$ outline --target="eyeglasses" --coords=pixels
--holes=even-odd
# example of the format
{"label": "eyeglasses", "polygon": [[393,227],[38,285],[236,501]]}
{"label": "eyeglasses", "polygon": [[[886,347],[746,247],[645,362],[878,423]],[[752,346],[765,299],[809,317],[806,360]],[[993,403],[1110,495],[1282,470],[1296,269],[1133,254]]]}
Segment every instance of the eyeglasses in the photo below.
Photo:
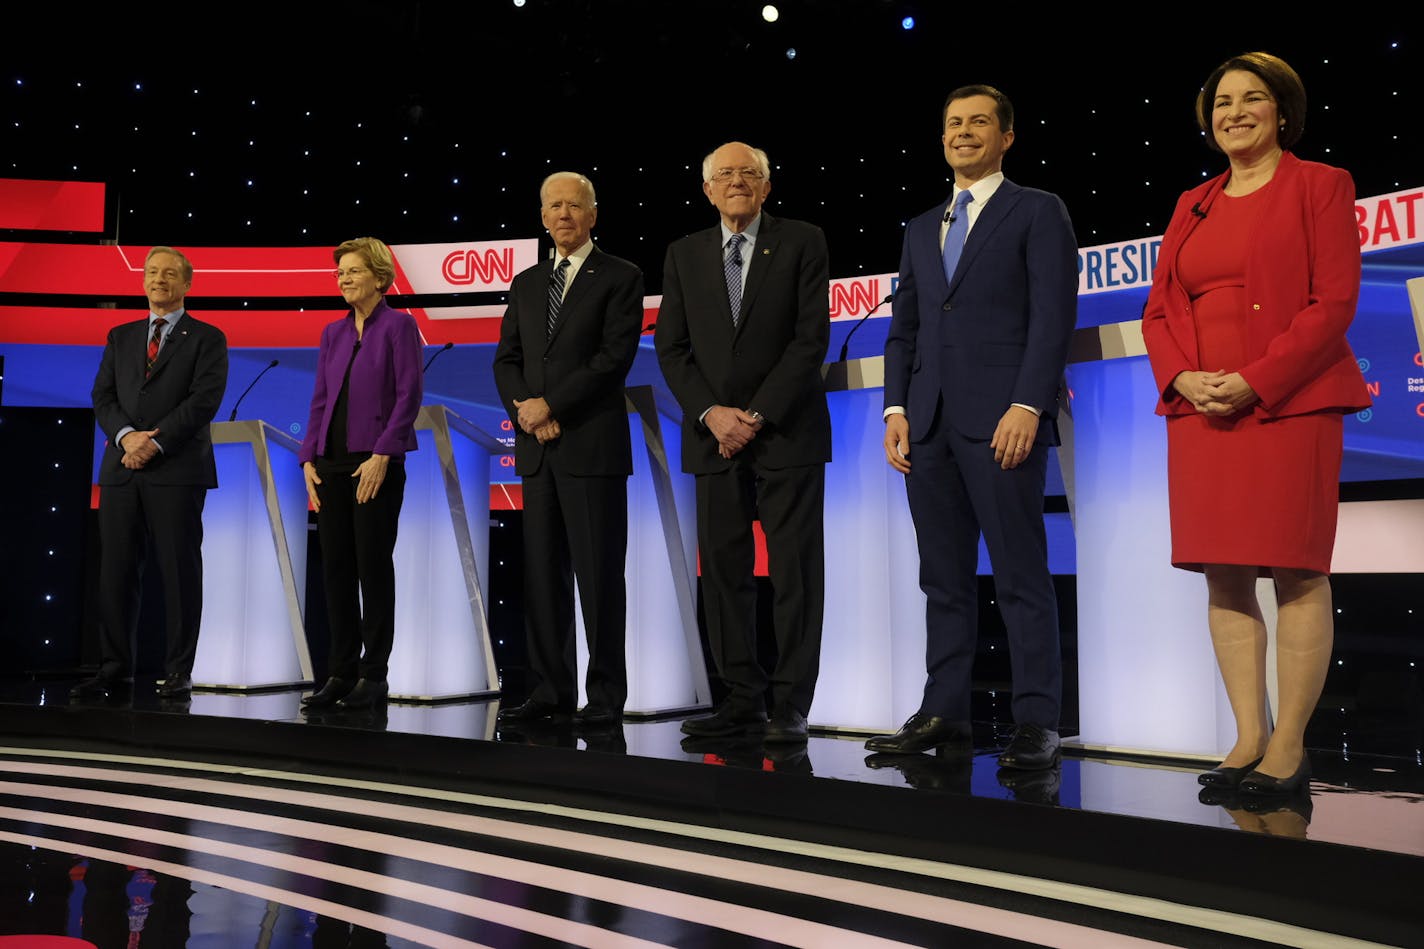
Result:
{"label": "eyeglasses", "polygon": [[347,276],[358,277],[371,272],[367,269],[358,267],[347,270],[343,270],[339,269],[332,271],[332,276],[337,279],[341,279]]}
{"label": "eyeglasses", "polygon": [[739,177],[745,181],[754,182],[760,181],[765,177],[760,170],[753,168],[723,168],[713,171],[710,180],[719,183],[729,183],[733,177]]}

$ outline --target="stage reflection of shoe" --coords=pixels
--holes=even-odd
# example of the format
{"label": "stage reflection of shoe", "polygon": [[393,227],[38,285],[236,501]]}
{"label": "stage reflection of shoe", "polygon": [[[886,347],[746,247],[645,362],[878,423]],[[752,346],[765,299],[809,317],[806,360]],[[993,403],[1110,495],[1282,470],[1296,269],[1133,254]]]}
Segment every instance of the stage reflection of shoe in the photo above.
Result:
{"label": "stage reflection of shoe", "polygon": [[1242,797],[1236,786],[1219,786],[1209,785],[1203,787],[1198,794],[1199,803],[1209,806],[1219,806],[1229,809],[1235,809],[1241,806]]}
{"label": "stage reflection of shoe", "polygon": [[909,787],[918,789],[939,790],[970,795],[973,762],[971,745],[957,745],[944,745],[933,754],[874,753],[865,758],[864,763],[869,768],[878,770],[891,769],[900,771]]}
{"label": "stage reflection of shoe", "polygon": [[808,738],[808,725],[806,717],[798,710],[788,705],[776,710],[765,727],[764,738],[765,743],[805,743]]}
{"label": "stage reflection of shoe", "polygon": [[70,689],[70,697],[74,699],[102,699],[121,696],[132,692],[132,677],[99,674],[89,679],[83,680]]}
{"label": "stage reflection of shoe", "polygon": [[794,774],[812,774],[813,770],[805,742],[769,743],[763,748],[763,768],[781,773]]}
{"label": "stage reflection of shoe", "polygon": [[576,726],[591,728],[610,728],[622,724],[623,716],[621,710],[616,711],[603,706],[589,704],[579,709],[574,714],[573,719]]}
{"label": "stage reflection of shoe", "polygon": [[1311,772],[1309,758],[1303,755],[1299,765],[1294,773],[1286,777],[1276,777],[1254,769],[1241,780],[1239,787],[1243,796],[1280,797],[1308,791]]}
{"label": "stage reflection of shoe", "polygon": [[1299,817],[1308,825],[1313,815],[1313,799],[1308,790],[1281,797],[1242,797],[1240,805],[1246,812],[1264,817],[1289,814]]}
{"label": "stage reflection of shoe", "polygon": [[995,774],[999,784],[1012,792],[1015,800],[1020,802],[1055,805],[1059,803],[1059,794],[1062,778],[1061,765],[1056,764],[1045,769],[1027,770],[1016,768],[1002,768]]}
{"label": "stage reflection of shoe", "polygon": [[353,686],[351,681],[338,677],[330,677],[320,689],[302,698],[300,704],[303,709],[319,709],[331,707],[350,692]]}
{"label": "stage reflection of shoe", "polygon": [[953,720],[916,711],[894,734],[874,736],[865,742],[866,750],[879,753],[910,754],[917,753],[943,745],[972,745],[972,731],[969,721]]}
{"label": "stage reflection of shoe", "polygon": [[682,722],[681,729],[686,735],[706,737],[728,736],[755,733],[759,734],[765,730],[767,719],[765,712],[761,708],[741,706],[726,702],[710,715],[688,719]]}
{"label": "stage reflection of shoe", "polygon": [[551,703],[529,699],[522,704],[500,709],[497,719],[501,724],[538,722],[542,721],[549,722],[569,718],[569,712]]}
{"label": "stage reflection of shoe", "polygon": [[335,703],[335,707],[339,709],[365,709],[386,703],[389,689],[387,681],[360,678],[350,692]]}
{"label": "stage reflection of shoe", "polygon": [[1258,758],[1243,766],[1237,767],[1229,767],[1220,765],[1198,775],[1198,783],[1206,787],[1214,787],[1221,788],[1225,787],[1234,788],[1239,785],[1242,779],[1259,765],[1262,759]]}
{"label": "stage reflection of shoe", "polygon": [[764,756],[762,744],[758,736],[736,735],[726,736],[688,736],[681,740],[681,748],[685,752],[702,756],[703,762],[709,764],[759,769],[763,766]]}
{"label": "stage reflection of shoe", "polygon": [[1003,768],[1023,770],[1041,770],[1051,768],[1061,760],[1061,742],[1058,732],[1032,724],[1016,725],[1012,739],[998,758],[998,765]]}
{"label": "stage reflection of shoe", "polygon": [[191,676],[186,674],[178,674],[169,676],[156,686],[156,694],[162,698],[175,698],[190,694],[193,687]]}
{"label": "stage reflection of shoe", "polygon": [[605,725],[582,727],[575,726],[576,736],[582,739],[586,750],[612,754],[627,754],[626,738],[621,723]]}
{"label": "stage reflection of shoe", "polygon": [[[576,746],[577,737],[570,718],[566,715],[556,717],[536,718],[513,721],[501,720],[498,724],[497,736],[500,741],[513,743],[552,747],[572,748]],[[613,734],[621,736],[621,729],[614,729]]]}

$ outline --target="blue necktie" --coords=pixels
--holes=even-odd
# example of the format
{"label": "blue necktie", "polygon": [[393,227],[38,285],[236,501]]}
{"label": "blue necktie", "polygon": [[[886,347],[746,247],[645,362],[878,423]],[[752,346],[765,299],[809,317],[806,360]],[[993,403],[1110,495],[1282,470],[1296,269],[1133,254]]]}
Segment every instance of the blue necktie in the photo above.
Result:
{"label": "blue necktie", "polygon": [[967,233],[968,225],[967,204],[974,200],[973,194],[966,188],[960,192],[950,213],[949,224],[945,237],[943,248],[943,257],[946,281],[951,283],[958,264]]}
{"label": "blue necktie", "polygon": [[734,234],[727,242],[728,251],[724,264],[728,295],[734,327],[738,324],[742,297],[742,261],[740,248],[745,239],[742,234]]}
{"label": "blue necktie", "polygon": [[551,337],[555,328],[564,293],[570,262],[565,256],[554,270],[548,291],[547,335]]}

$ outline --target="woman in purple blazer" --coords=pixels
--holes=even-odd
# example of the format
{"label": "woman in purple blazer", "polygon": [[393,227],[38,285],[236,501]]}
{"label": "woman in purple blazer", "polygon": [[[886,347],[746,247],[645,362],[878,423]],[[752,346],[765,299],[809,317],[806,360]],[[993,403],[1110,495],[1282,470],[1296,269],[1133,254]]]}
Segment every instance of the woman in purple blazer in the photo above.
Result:
{"label": "woman in purple blazer", "polygon": [[384,702],[388,692],[387,671],[394,633],[395,575],[393,555],[405,483],[404,454],[417,448],[414,425],[423,394],[420,332],[412,315],[388,307],[382,296],[394,281],[394,259],[388,246],[375,238],[358,238],[344,242],[334,250],[337,285],[351,312],[323,329],[306,434],[300,453],[309,499],[317,517],[330,630],[328,677],[323,687],[302,700],[303,709],[364,708]]}

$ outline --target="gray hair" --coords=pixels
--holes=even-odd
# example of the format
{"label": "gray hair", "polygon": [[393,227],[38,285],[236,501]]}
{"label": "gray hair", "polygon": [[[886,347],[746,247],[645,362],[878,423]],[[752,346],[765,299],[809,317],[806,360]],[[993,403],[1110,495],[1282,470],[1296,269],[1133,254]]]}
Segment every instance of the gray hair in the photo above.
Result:
{"label": "gray hair", "polygon": [[704,182],[710,182],[713,170],[713,159],[716,153],[728,145],[739,144],[747,148],[752,153],[754,161],[764,180],[770,181],[770,168],[769,159],[765,151],[739,142],[727,142],[715,149],[703,159],[702,168],[702,178]]}
{"label": "gray hair", "polygon": [[547,189],[550,184],[556,180],[571,179],[579,182],[582,192],[590,207],[596,207],[597,203],[594,187],[590,179],[580,173],[568,171],[559,171],[548,175],[541,184],[539,192],[541,207],[545,201]]}

